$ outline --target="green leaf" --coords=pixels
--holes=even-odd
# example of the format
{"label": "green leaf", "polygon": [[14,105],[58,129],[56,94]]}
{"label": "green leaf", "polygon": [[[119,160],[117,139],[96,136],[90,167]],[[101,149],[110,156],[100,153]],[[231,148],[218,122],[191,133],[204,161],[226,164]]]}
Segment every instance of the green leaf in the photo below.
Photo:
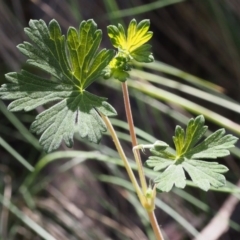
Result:
{"label": "green leaf", "polygon": [[229,148],[234,147],[234,145],[238,139],[230,134],[225,135],[225,129],[220,129],[213,133],[202,142],[198,143],[208,128],[204,125],[205,119],[202,115],[189,120],[186,131],[178,125],[175,130],[175,135],[173,139],[175,146],[177,152],[173,153],[167,148],[166,148],[162,142],[160,148],[156,143],[150,151],[154,155],[149,157],[146,163],[150,167],[154,169],[154,171],[160,171],[159,175],[155,180],[158,190],[167,192],[171,190],[174,185],[180,188],[184,188],[186,184],[186,178],[185,173],[186,171],[194,183],[200,188],[206,191],[208,191],[211,186],[218,188],[225,185],[225,177],[221,174],[227,172],[228,168],[216,162],[203,161],[202,159],[215,159],[218,157],[223,157],[229,155]]}
{"label": "green leaf", "polygon": [[48,27],[43,20],[30,20],[29,27],[24,30],[34,44],[26,42],[22,44],[18,45],[19,50],[28,57],[27,62],[52,75],[50,79],[40,77],[23,70],[19,73],[12,73],[6,74],[6,78],[10,83],[4,84],[0,89],[0,95],[2,99],[6,99],[13,100],[8,107],[10,111],[18,111],[22,110],[29,111],[37,107],[51,102],[52,106],[38,115],[30,128],[38,134],[42,134],[40,141],[45,151],[52,151],[60,146],[62,139],[70,148],[73,144],[73,136],[75,132],[79,133],[81,137],[87,137],[89,141],[97,143],[101,138],[102,132],[106,131],[106,127],[99,113],[108,116],[116,115],[114,108],[106,102],[106,98],[96,96],[86,91],[86,88],[91,84],[99,77],[103,75],[103,70],[109,63],[114,56],[114,51],[104,49],[98,52],[98,50],[102,37],[101,31],[97,29],[96,23],[92,20],[84,21],[80,24],[79,31],[72,27],[69,28],[66,40],[64,35],[62,35],[60,27],[56,21],[52,20]]}
{"label": "green leaf", "polygon": [[[158,190],[164,191],[165,192],[169,192],[175,184],[176,187],[180,188],[184,188],[186,185],[186,180],[185,182],[186,177],[185,176],[184,171],[181,165],[174,165],[172,164],[162,173],[160,181],[157,186]],[[156,181],[158,180],[157,178]]]}
{"label": "green leaf", "polygon": [[225,177],[220,173],[224,173],[228,171],[228,168],[223,165],[221,165],[216,162],[208,162],[204,161],[188,160],[189,161],[184,161],[182,165],[183,165],[184,168],[188,173],[195,184],[200,188],[206,191],[210,188],[210,184],[211,185],[216,188],[218,188],[225,185]]}
{"label": "green leaf", "polygon": [[137,61],[140,62],[144,62],[148,63],[149,62],[153,62],[154,60],[153,54],[152,54],[150,50],[151,50],[151,45],[149,44],[145,44],[141,46],[135,50],[131,52],[131,56]]}

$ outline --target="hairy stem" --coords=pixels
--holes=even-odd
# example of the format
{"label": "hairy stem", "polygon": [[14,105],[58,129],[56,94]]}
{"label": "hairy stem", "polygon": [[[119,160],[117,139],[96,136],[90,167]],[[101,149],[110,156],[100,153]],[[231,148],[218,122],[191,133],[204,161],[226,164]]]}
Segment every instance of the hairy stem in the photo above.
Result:
{"label": "hairy stem", "polygon": [[[132,146],[134,147],[138,145],[135,130],[134,125],[131,108],[129,96],[127,83],[125,82],[122,83],[122,87],[124,102],[125,110],[128,123],[129,127],[130,134],[131,138]],[[136,162],[138,167],[138,172],[141,185],[144,194],[145,194],[147,190],[147,185],[145,176],[143,172],[143,168],[140,153],[138,149],[137,148],[136,153],[137,153],[135,157]]]}

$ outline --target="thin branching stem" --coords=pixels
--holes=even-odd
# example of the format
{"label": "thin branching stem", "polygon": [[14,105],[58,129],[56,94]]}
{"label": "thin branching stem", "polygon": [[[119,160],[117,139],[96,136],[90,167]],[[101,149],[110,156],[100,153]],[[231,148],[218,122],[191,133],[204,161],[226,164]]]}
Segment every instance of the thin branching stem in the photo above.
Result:
{"label": "thin branching stem", "polygon": [[138,169],[138,173],[140,181],[142,188],[143,193],[145,196],[147,191],[146,178],[144,172],[143,165],[142,167],[142,162],[140,156],[139,149],[139,145],[133,147],[133,152],[134,156]]}
{"label": "thin branching stem", "polygon": [[[134,156],[136,163],[138,167],[138,172],[141,185],[144,197],[147,191],[147,187],[146,178],[144,173],[140,154],[139,149],[137,146],[138,145],[135,131],[130,102],[129,96],[127,83],[123,81],[122,86],[125,110],[129,127],[129,131],[130,133]],[[157,240],[164,240],[162,234],[155,216],[154,209],[150,211],[148,211],[148,213],[149,219],[155,235],[156,239]]]}
{"label": "thin branching stem", "polygon": [[135,131],[133,119],[132,114],[130,101],[129,96],[127,83],[125,82],[123,82],[122,85],[122,89],[123,93],[124,103],[126,114],[127,119],[129,127],[130,134],[131,138],[131,140],[133,147],[137,145],[138,145],[136,136]]}
{"label": "thin branching stem", "polygon": [[[143,206],[145,206],[146,199],[137,181],[133,172],[126,156],[123,150],[119,140],[115,131],[108,117],[101,114],[102,118],[106,125],[112,137],[118,152],[120,156],[123,161],[125,167],[131,181],[139,198],[139,199]],[[153,229],[154,233],[156,237],[156,240],[164,240],[162,236],[162,234],[159,227],[155,216],[154,209],[151,210],[146,212],[148,212],[149,219]]]}
{"label": "thin branching stem", "polygon": [[125,154],[123,150],[119,140],[115,131],[108,117],[101,114],[102,118],[106,125],[112,137],[118,152],[120,156],[123,161],[125,167],[129,177],[134,187],[141,202],[143,201],[143,194],[141,188],[140,188],[138,183],[133,172]]}
{"label": "thin branching stem", "polygon": [[[122,87],[124,102],[125,110],[128,123],[129,127],[129,130],[131,138],[132,146],[134,147],[138,145],[135,131],[133,119],[132,114],[130,101],[129,96],[127,83],[125,82],[122,83]],[[143,172],[143,168],[140,153],[138,149],[136,151],[135,160],[137,164],[138,168],[138,172],[141,185],[142,189],[144,194],[146,194],[147,189],[147,185],[145,176]]]}

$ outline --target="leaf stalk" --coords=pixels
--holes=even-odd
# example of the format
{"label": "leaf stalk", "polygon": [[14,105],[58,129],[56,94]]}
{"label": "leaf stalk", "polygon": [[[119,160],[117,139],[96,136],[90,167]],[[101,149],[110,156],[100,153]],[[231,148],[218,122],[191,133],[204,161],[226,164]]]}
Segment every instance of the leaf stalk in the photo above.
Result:
{"label": "leaf stalk", "polygon": [[113,139],[115,145],[120,156],[123,161],[125,167],[129,177],[140,200],[142,203],[144,197],[140,187],[139,186],[139,185],[132,170],[130,165],[124,152],[121,145],[116,133],[108,117],[101,114],[102,118],[106,125]]}
{"label": "leaf stalk", "polygon": [[159,227],[155,216],[154,209],[155,206],[154,201],[156,194],[156,187],[154,186],[152,193],[149,197],[147,194],[147,189],[145,194],[144,195],[137,181],[129,163],[120,143],[120,142],[114,129],[108,117],[100,113],[102,117],[102,118],[106,125],[112,137],[118,152],[120,156],[123,161],[125,167],[129,177],[132,183],[137,194],[142,205],[147,211],[151,225],[153,229],[156,239],[157,240],[164,240],[161,231]]}
{"label": "leaf stalk", "polygon": [[[123,95],[125,110],[127,119],[129,127],[130,137],[131,135],[131,140],[133,148],[138,145],[135,131],[133,119],[132,114],[130,101],[129,96],[127,83],[123,81],[122,86]],[[138,167],[138,172],[141,185],[144,195],[146,194],[147,189],[147,185],[145,176],[143,172],[143,168],[141,158],[140,153],[138,149],[134,150],[136,151],[133,150],[136,163]]]}
{"label": "leaf stalk", "polygon": [[130,102],[127,83],[123,81],[122,86],[123,96],[126,115],[129,127],[129,131],[130,133],[133,150],[134,157],[138,168],[138,173],[143,194],[144,195],[142,200],[140,199],[142,206],[147,210],[150,222],[157,240],[164,240],[156,218],[154,212],[155,206],[156,188],[156,184],[153,189],[149,189],[151,190],[151,193],[149,197],[147,193],[148,189],[147,187],[146,178],[144,172],[140,154],[139,149],[143,149],[141,145],[138,145],[135,131]]}

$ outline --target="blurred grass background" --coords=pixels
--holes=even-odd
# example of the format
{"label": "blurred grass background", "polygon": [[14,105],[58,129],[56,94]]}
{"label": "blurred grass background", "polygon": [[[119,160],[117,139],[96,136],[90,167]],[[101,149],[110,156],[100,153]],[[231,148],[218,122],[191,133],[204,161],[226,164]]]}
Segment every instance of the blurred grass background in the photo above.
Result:
{"label": "blurred grass background", "polygon": [[[240,111],[240,66],[240,4],[238,0],[131,0],[127,1],[117,0],[0,0],[0,84],[5,82],[4,74],[11,71],[18,71],[22,68],[30,68],[24,64],[26,60],[16,49],[16,45],[27,39],[22,28],[27,26],[30,19],[43,19],[47,22],[54,18],[58,21],[65,33],[69,26],[77,27],[82,20],[93,18],[103,31],[103,47],[111,47],[106,32],[106,25],[121,23],[127,25],[132,18],[139,20],[147,18],[151,20],[151,29],[154,33],[152,41],[155,63],[137,65],[131,73],[129,82],[134,118],[140,143],[154,142],[157,138],[167,142],[172,146],[172,137],[176,124],[185,125],[189,118],[198,114],[203,114],[209,127],[209,133],[221,127],[226,128],[227,132],[240,137],[239,115]],[[37,111],[13,113],[6,111],[7,102],[0,101],[0,240],[35,240],[42,239],[73,240],[124,239],[153,240],[154,238],[145,213],[140,206],[126,175],[111,140],[107,133],[99,145],[90,144],[76,136],[74,149],[67,149],[63,144],[58,151],[46,155],[39,146],[37,137],[28,131]],[[229,157],[220,160],[231,169],[226,175],[228,182],[226,187],[219,191],[203,192],[190,185],[184,190],[176,189],[172,193],[158,195],[156,213],[167,240],[180,240],[195,239],[202,234],[202,239],[220,239],[225,240],[240,239],[240,207],[239,202],[240,150],[238,145]],[[120,85],[114,80],[102,81],[90,87],[93,92],[109,98],[109,102],[118,110],[118,118],[111,119],[118,132],[128,156],[132,159],[131,146],[127,128]],[[148,169],[149,178],[154,174]]]}

